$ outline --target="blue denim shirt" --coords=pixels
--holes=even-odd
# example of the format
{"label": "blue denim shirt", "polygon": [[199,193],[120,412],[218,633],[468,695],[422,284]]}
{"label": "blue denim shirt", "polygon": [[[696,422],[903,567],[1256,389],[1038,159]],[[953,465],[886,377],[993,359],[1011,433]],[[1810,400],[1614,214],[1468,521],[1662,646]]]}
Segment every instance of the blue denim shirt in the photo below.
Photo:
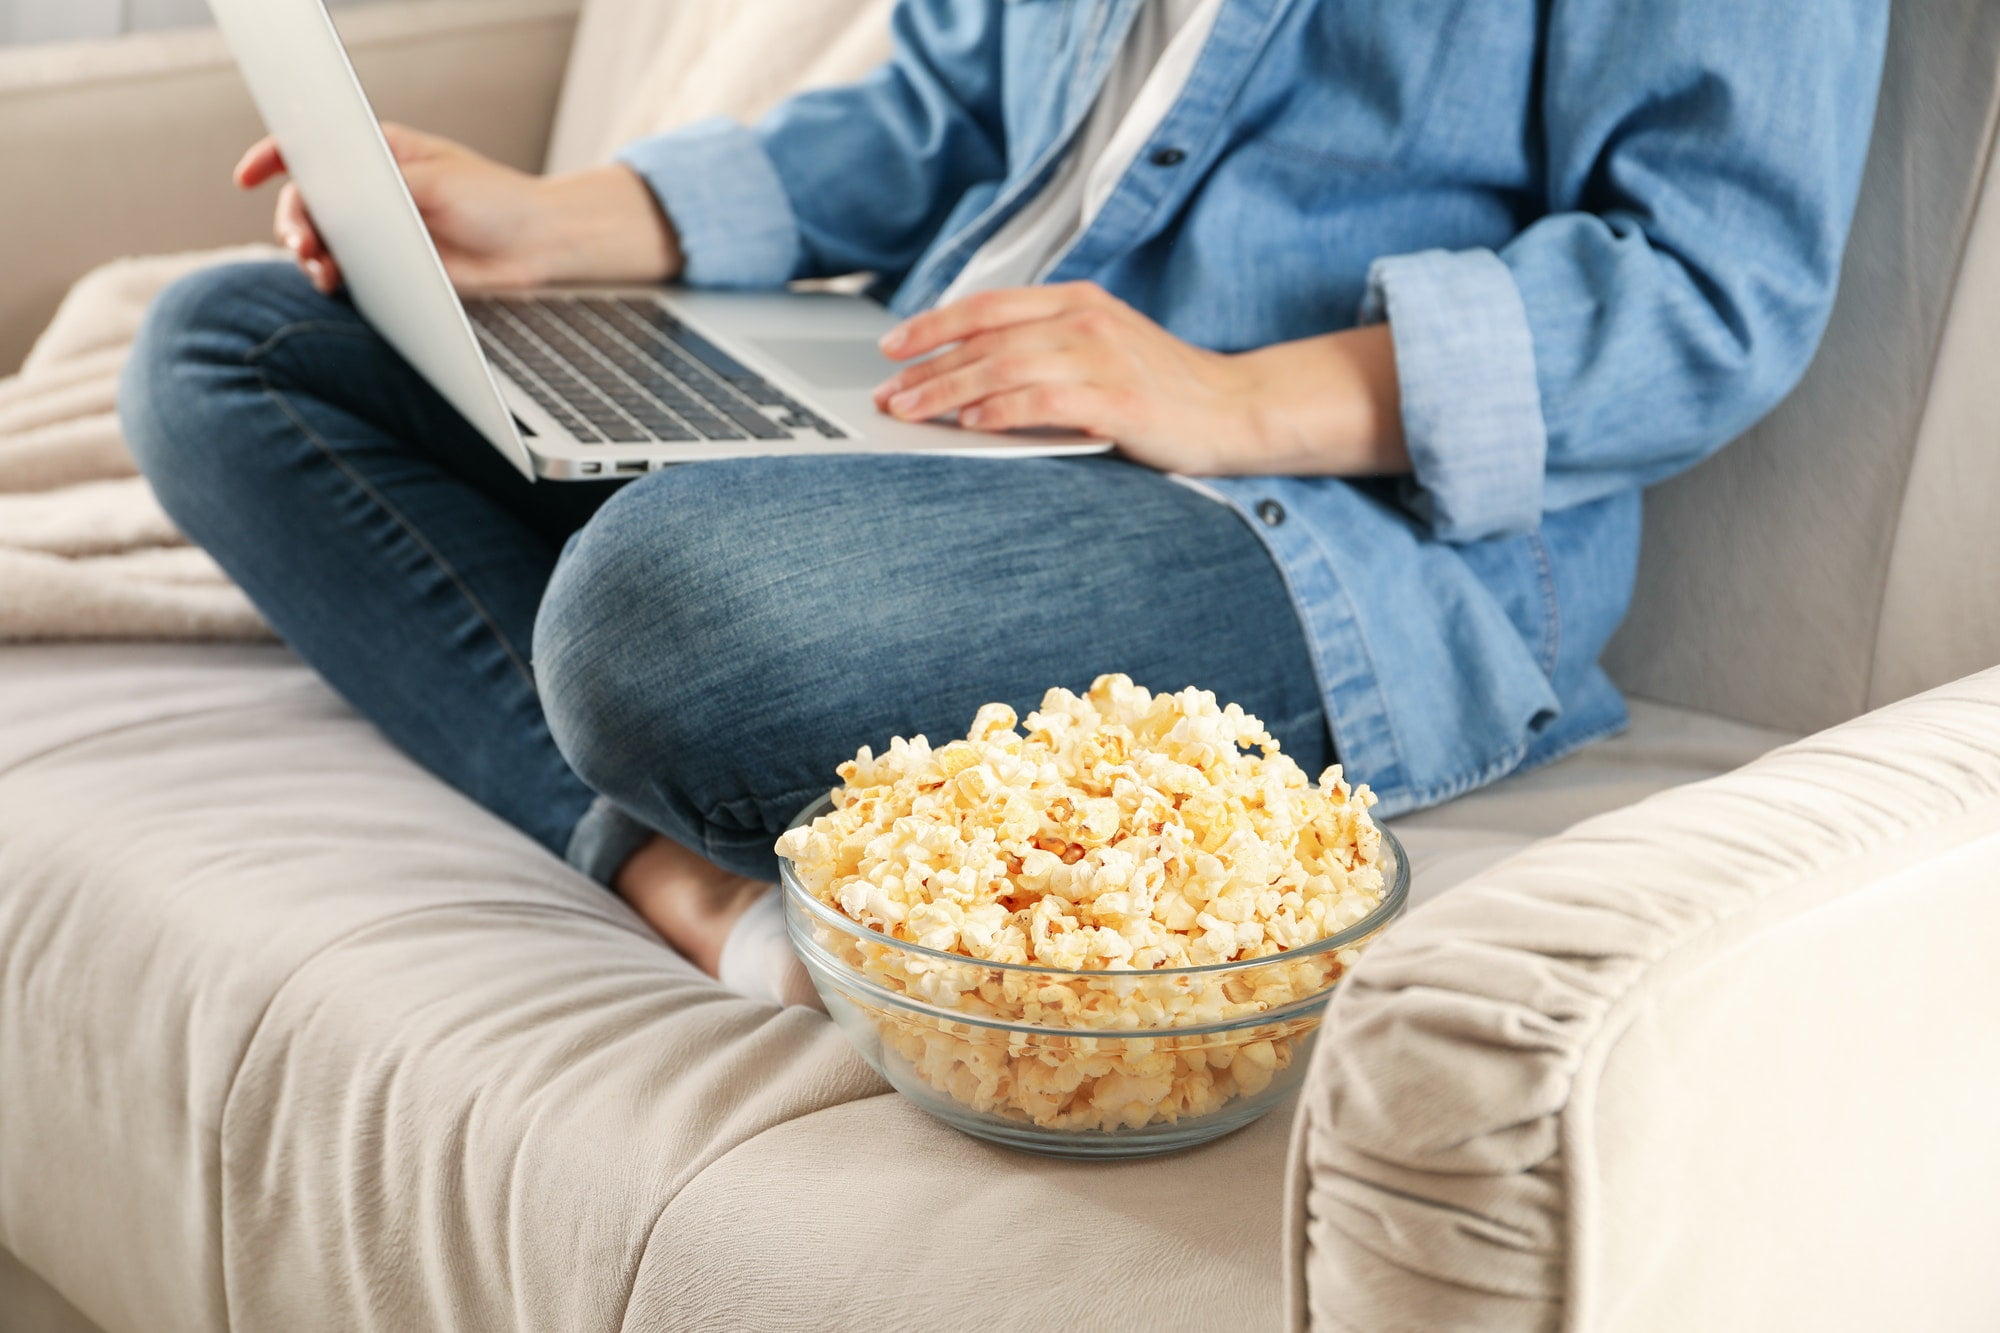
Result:
{"label": "blue denim shirt", "polygon": [[[1869,133],[1885,39],[1888,0],[1228,0],[1183,92],[1094,221],[1049,277],[1094,280],[1192,343],[1233,351],[1388,319],[1395,343],[1413,477],[1395,482],[1259,476],[1199,483],[1244,513],[1283,569],[1311,645],[1334,741],[1351,776],[1374,786],[1388,814],[1442,800],[1622,727],[1625,707],[1597,660],[1630,601],[1644,487],[1710,454],[1772,407],[1804,371],[1828,316]],[[895,57],[859,84],[795,96],[753,129],[715,120],[630,146],[620,157],[646,179],[678,227],[692,284],[758,286],[867,269],[901,312],[932,304],[973,252],[1043,184],[1087,112],[1140,0],[903,0],[894,15]]]}

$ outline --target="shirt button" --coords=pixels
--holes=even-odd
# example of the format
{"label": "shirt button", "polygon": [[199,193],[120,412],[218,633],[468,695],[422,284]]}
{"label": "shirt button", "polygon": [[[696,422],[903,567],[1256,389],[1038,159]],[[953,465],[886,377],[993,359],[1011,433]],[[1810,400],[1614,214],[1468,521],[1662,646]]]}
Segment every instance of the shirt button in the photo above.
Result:
{"label": "shirt button", "polygon": [[1256,506],[1256,515],[1268,526],[1275,527],[1285,522],[1286,512],[1282,505],[1274,499],[1265,499]]}
{"label": "shirt button", "polygon": [[1183,150],[1173,147],[1164,147],[1153,151],[1150,159],[1153,164],[1160,167],[1170,167],[1178,165],[1185,160],[1186,155]]}

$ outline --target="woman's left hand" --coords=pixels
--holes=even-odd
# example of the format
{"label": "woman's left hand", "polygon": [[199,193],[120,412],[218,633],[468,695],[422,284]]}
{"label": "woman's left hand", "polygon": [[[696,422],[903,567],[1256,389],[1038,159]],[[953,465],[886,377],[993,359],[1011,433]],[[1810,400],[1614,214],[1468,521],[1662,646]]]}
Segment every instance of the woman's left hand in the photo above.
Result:
{"label": "woman's left hand", "polygon": [[[875,390],[876,407],[899,419],[923,422],[957,412],[960,425],[985,432],[1057,427],[1115,441],[1125,455],[1163,471],[1200,475],[1259,473],[1355,473],[1404,466],[1387,329],[1349,331],[1234,355],[1208,351],[1185,342],[1091,282],[986,291],[914,316],[884,337],[881,350],[896,361],[938,354],[902,370]],[[1369,367],[1363,346],[1381,351]],[[1381,402],[1385,355],[1388,402]]]}

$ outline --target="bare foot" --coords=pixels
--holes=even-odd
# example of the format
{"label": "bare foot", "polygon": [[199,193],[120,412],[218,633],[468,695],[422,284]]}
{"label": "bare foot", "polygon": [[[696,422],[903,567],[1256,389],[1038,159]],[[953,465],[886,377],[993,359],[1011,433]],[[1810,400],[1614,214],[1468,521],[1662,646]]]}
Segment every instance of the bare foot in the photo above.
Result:
{"label": "bare foot", "polygon": [[674,948],[709,975],[717,976],[721,954],[732,927],[755,900],[775,890],[771,884],[728,872],[681,845],[657,834],[629,859],[614,878],[614,889]]}

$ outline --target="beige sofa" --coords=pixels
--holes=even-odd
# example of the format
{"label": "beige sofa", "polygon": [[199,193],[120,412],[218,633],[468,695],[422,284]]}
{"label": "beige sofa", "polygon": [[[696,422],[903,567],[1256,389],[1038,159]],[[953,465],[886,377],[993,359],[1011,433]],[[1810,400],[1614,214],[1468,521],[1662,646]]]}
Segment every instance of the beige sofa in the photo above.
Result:
{"label": "beige sofa", "polygon": [[[1164,1160],[1106,1167],[1024,1158],[953,1135],[886,1091],[820,1016],[735,1000],[674,959],[621,905],[411,766],[277,647],[31,644],[0,648],[0,1329],[1268,1328],[1285,1323],[1354,1330],[1980,1330],[2000,1327],[2000,968],[2000,672],[2000,593],[1986,549],[2000,517],[2000,178],[1992,177],[2000,11],[1983,0],[1905,0],[1840,311],[1808,383],[1753,437],[1654,496],[1640,598],[1613,660],[1636,705],[1629,735],[1397,825],[1416,861],[1418,908],[1368,956],[1337,998],[1299,1103],[1225,1141]],[[189,33],[40,57],[0,52],[0,178],[39,184],[0,210],[0,364],[17,354],[67,281],[111,254],[253,237],[260,212],[207,186],[253,125],[211,37]],[[831,22],[827,0],[667,5],[591,0],[555,122],[572,17],[560,2],[430,3],[352,13],[358,62],[384,110],[534,162],[553,123],[560,162],[598,155],[634,115],[655,124],[708,101],[752,105],[782,90],[705,74],[650,95],[687,54],[661,38],[741,43],[731,15],[782,16],[825,75],[874,50],[875,30]]]}

